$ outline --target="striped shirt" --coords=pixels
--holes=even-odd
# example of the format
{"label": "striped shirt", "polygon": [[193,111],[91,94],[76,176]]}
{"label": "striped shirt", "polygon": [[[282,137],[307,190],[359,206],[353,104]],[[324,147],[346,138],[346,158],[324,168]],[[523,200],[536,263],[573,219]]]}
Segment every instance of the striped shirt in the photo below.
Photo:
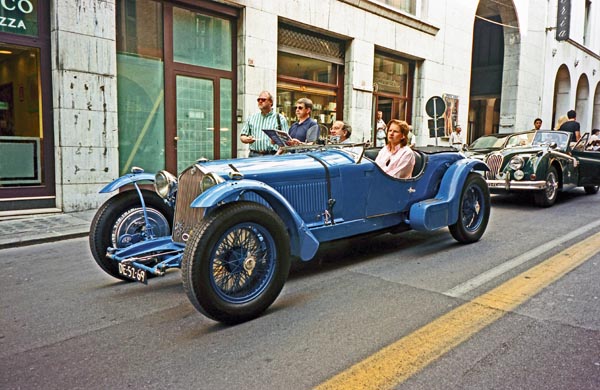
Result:
{"label": "striped shirt", "polygon": [[[250,116],[242,128],[241,135],[253,136],[256,141],[248,146],[250,146],[250,150],[261,153],[271,151],[276,151],[279,147],[276,145],[271,143],[271,139],[261,130],[266,129],[279,129],[276,113],[273,110],[264,116],[260,111]],[[288,128],[287,120],[281,115],[279,115],[281,123],[281,130],[287,132]]]}

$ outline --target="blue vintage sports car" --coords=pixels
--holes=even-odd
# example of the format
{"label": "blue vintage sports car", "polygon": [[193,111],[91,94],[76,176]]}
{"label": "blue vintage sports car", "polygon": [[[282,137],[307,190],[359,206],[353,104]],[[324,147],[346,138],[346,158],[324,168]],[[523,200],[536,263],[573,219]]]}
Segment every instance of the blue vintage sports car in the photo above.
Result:
{"label": "blue vintage sports car", "polygon": [[[226,323],[237,323],[257,317],[270,306],[283,288],[293,259],[307,261],[313,258],[321,243],[371,233],[397,233],[411,229],[427,231],[448,227],[452,236],[461,243],[473,243],[481,238],[488,223],[490,211],[490,195],[485,180],[477,171],[487,171],[487,166],[480,161],[469,159],[450,148],[432,148],[415,151],[416,162],[412,179],[398,179],[388,176],[373,162],[378,150],[351,145],[315,146],[278,156],[212,161],[201,160],[184,170],[177,179],[165,170],[151,176],[137,168],[103,188],[101,192],[107,193],[131,184],[136,190],[119,192],[100,207],[92,223],[89,241],[94,259],[103,270],[116,278],[146,282],[149,277],[163,275],[170,268],[181,268],[184,289],[193,305],[208,317]],[[143,182],[154,182],[155,193],[144,189]]]}
{"label": "blue vintage sports car", "polygon": [[536,205],[543,207],[551,206],[556,202],[558,191],[568,191],[582,186],[587,194],[597,194],[600,183],[600,151],[594,151],[589,141],[589,133],[584,134],[577,143],[573,138],[572,133],[562,131],[540,130],[535,133],[531,145],[515,148],[507,148],[487,154],[484,159],[490,169],[486,174],[486,180],[492,193],[500,193],[529,191],[533,193]]}

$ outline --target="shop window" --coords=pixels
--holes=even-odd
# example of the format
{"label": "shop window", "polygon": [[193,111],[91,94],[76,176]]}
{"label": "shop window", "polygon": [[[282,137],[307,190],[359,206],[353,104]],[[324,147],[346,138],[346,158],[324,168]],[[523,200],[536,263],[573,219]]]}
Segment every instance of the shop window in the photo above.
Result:
{"label": "shop window", "polygon": [[341,108],[343,99],[341,92],[343,84],[343,67],[345,47],[344,42],[333,38],[316,34],[286,25],[281,25],[278,34],[279,51],[278,56],[277,110],[285,116],[290,124],[296,121],[294,106],[298,99],[306,97],[313,101],[312,117],[321,125],[321,136],[325,137],[333,121],[342,118]]}
{"label": "shop window", "polygon": [[119,147],[119,165],[121,174],[129,172],[132,166],[140,166],[149,171],[157,171],[165,167],[164,102],[164,79],[162,15],[162,7],[160,3],[148,0],[123,0],[117,2],[117,68]]}
{"label": "shop window", "polygon": [[43,184],[43,158],[42,153],[44,141],[43,133],[40,82],[40,49],[34,48],[4,44],[0,44],[0,187],[30,186]]}

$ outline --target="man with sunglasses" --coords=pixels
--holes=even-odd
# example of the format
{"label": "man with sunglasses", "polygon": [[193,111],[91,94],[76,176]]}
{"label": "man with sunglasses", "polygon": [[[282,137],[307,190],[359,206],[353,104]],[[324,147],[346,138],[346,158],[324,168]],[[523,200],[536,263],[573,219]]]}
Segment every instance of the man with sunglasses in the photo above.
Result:
{"label": "man with sunglasses", "polygon": [[319,135],[319,127],[316,121],[310,117],[312,110],[313,104],[312,100],[306,98],[302,98],[297,100],[295,108],[295,112],[298,120],[290,126],[289,135],[292,137],[291,146],[296,146],[300,144],[311,144],[315,142]]}
{"label": "man with sunglasses", "polygon": [[278,147],[272,143],[270,138],[261,130],[266,129],[276,129],[284,131],[288,131],[288,126],[287,119],[273,110],[273,96],[267,91],[262,91],[257,99],[258,107],[260,112],[251,115],[247,120],[243,127],[240,136],[241,143],[249,144],[250,148],[250,152],[249,157],[256,157],[266,155],[274,155],[277,151]]}

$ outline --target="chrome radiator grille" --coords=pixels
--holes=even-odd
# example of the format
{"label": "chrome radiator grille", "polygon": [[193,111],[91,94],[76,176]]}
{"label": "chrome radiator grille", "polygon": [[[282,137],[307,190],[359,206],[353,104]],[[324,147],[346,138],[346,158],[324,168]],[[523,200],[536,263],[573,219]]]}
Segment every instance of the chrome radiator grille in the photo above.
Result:
{"label": "chrome radiator grille", "polygon": [[193,229],[200,221],[204,214],[204,209],[198,208],[193,208],[189,207],[191,203],[201,192],[201,182],[204,174],[196,167],[192,166],[185,170],[180,176],[178,182],[178,188],[175,215],[173,223],[173,227],[172,240],[176,242],[185,243],[189,238]]}
{"label": "chrome radiator grille", "polygon": [[496,179],[497,175],[499,172],[502,166],[503,159],[502,155],[498,154],[492,154],[487,157],[486,162],[490,169],[491,170],[486,173],[486,177],[488,180],[492,180]]}

